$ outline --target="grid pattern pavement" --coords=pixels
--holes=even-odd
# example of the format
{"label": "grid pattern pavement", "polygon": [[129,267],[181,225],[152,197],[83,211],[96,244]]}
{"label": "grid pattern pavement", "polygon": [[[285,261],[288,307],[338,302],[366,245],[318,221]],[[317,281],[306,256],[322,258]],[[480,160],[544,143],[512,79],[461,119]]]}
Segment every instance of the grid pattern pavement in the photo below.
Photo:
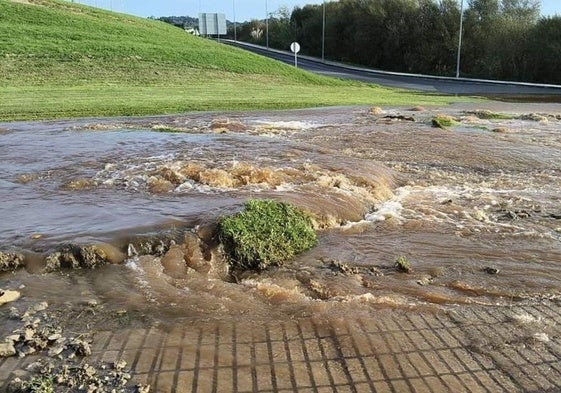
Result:
{"label": "grid pattern pavement", "polygon": [[[300,319],[268,324],[236,323],[195,323],[101,332],[96,335],[93,345],[93,360],[112,362],[123,359],[133,369],[133,382],[151,385],[151,392],[330,392],[561,392],[561,305],[555,302],[542,302],[535,305],[508,307],[462,307],[446,312],[428,312],[393,310],[374,311],[372,316],[353,319]],[[0,361],[0,383],[5,385],[34,356],[21,359],[9,358]]]}

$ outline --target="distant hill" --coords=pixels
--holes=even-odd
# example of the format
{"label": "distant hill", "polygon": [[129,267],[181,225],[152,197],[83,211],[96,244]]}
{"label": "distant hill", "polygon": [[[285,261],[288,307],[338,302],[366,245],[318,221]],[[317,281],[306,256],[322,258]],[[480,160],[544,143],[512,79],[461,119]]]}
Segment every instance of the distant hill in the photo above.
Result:
{"label": "distant hill", "polygon": [[186,16],[166,16],[157,18],[157,20],[173,25],[177,27],[186,28],[194,28],[198,27],[198,18]]}

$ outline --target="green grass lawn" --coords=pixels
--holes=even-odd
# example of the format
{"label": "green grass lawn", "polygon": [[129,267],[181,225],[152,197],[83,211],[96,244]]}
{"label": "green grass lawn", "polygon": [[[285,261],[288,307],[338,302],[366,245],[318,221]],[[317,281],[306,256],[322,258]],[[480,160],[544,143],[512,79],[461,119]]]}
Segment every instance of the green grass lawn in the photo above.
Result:
{"label": "green grass lawn", "polygon": [[318,76],[275,61],[205,39],[188,35],[182,30],[161,22],[124,15],[63,1],[47,0],[29,0],[22,2],[0,0],[0,120],[41,119],[71,117],[165,114],[204,110],[276,109],[336,105],[441,105],[465,99],[446,96],[428,95]]}

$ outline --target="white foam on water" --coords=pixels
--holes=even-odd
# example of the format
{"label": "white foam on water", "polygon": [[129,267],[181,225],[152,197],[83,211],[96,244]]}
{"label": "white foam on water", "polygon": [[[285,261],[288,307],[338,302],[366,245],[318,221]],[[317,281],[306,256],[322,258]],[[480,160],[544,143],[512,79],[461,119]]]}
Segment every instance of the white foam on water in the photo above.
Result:
{"label": "white foam on water", "polygon": [[278,298],[282,298],[284,303],[295,302],[310,302],[315,300],[301,292],[300,288],[298,287],[289,288],[279,285],[268,279],[261,280],[253,279],[243,279],[241,284],[258,292],[269,299],[277,297]]}
{"label": "white foam on water", "polygon": [[548,343],[550,340],[549,336],[545,333],[543,332],[539,332],[541,333],[535,333],[534,335],[534,339],[536,339],[536,340],[544,343]]}
{"label": "white foam on water", "polygon": [[148,289],[151,287],[145,276],[145,272],[142,266],[139,262],[139,260],[137,256],[126,259],[124,265],[128,268],[135,273],[135,279],[141,288]]}
{"label": "white foam on water", "polygon": [[522,312],[518,314],[515,314],[512,318],[514,321],[520,324],[524,324],[537,323],[541,322],[541,318],[537,318],[530,314],[526,312]]}
{"label": "white foam on water", "polygon": [[330,300],[332,301],[346,303],[374,304],[379,305],[386,305],[395,307],[414,306],[415,304],[409,301],[405,297],[398,295],[385,295],[377,296],[371,293],[364,293],[366,294],[354,295],[348,295],[335,297]]}
{"label": "white foam on water", "polygon": [[370,222],[375,222],[384,221],[390,219],[394,219],[400,222],[404,220],[402,215],[403,209],[403,205],[399,201],[395,200],[391,200],[382,203],[376,207],[375,211],[366,215],[364,220]]}
{"label": "white foam on water", "polygon": [[276,121],[272,122],[270,121],[260,120],[255,123],[260,127],[266,129],[272,129],[297,130],[306,130],[320,127],[323,125],[308,121]]}

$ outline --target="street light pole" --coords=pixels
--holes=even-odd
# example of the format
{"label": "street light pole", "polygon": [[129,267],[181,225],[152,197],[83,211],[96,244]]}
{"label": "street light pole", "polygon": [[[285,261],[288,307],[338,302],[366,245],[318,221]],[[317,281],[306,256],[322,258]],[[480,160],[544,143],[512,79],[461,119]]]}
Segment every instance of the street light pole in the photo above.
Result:
{"label": "street light pole", "polygon": [[323,0],[323,10],[322,29],[322,49],[321,54],[322,62],[326,61],[325,60],[325,34],[326,14],[326,9],[325,0]]}
{"label": "street light pole", "polygon": [[265,4],[266,18],[265,23],[266,21],[266,45],[267,51],[269,48],[269,31],[268,27],[269,21],[268,4],[267,0],[265,0]]}
{"label": "street light pole", "polygon": [[233,13],[234,31],[234,41],[237,41],[237,31],[236,18],[235,1],[236,0],[233,0]]}
{"label": "street light pole", "polygon": [[463,0],[461,0],[460,15],[460,22],[459,39],[458,46],[457,59],[456,78],[459,78],[460,74],[460,70],[461,52],[462,41],[463,27]]}

